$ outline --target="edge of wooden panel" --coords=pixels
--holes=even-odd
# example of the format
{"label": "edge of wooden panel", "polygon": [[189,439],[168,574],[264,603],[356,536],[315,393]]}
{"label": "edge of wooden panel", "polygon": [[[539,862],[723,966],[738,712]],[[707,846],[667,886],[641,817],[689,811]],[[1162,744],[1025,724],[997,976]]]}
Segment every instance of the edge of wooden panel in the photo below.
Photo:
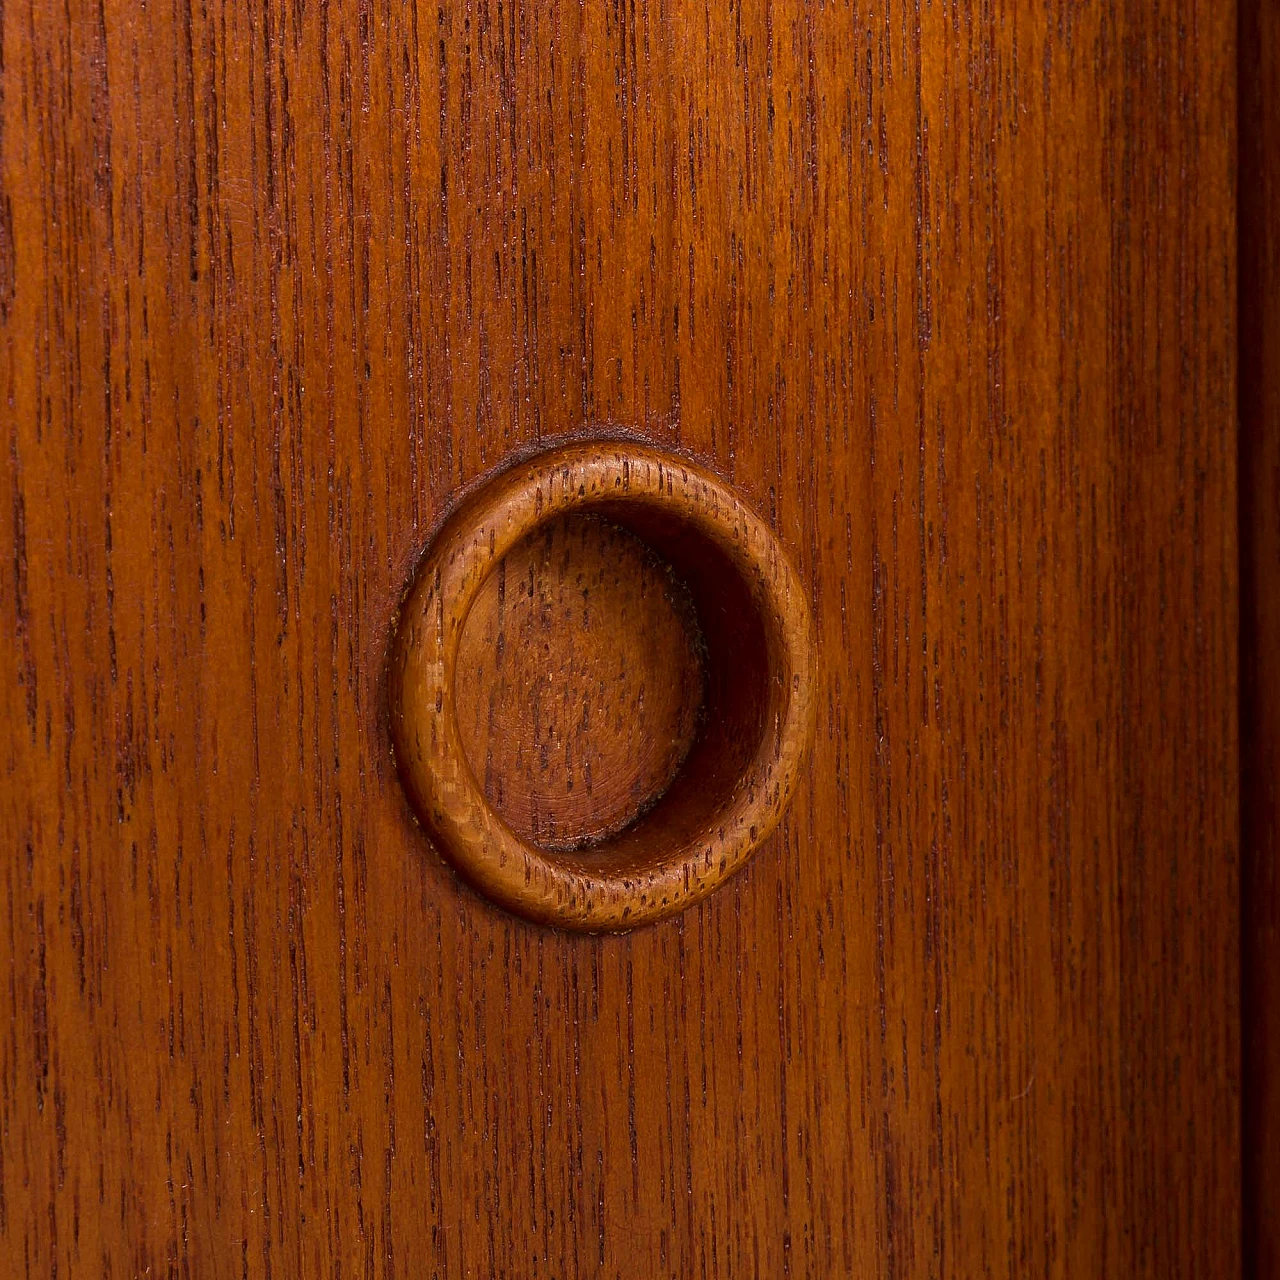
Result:
{"label": "edge of wooden panel", "polygon": [[1239,38],[1239,258],[1241,653],[1242,941],[1243,1019],[1243,1177],[1245,1274],[1267,1280],[1280,1275],[1280,1120],[1280,856],[1280,570],[1280,213],[1280,36],[1280,7],[1268,0],[1241,0]]}

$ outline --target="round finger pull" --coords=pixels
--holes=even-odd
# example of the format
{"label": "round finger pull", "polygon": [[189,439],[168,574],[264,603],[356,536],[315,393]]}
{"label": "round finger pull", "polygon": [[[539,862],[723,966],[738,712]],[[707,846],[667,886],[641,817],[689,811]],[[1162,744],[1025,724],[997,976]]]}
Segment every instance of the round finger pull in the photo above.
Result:
{"label": "round finger pull", "polygon": [[513,912],[559,927],[593,931],[623,930],[680,911],[727,880],[774,829],[797,787],[799,767],[812,733],[814,668],[812,621],[802,585],[772,531],[720,478],[685,458],[634,442],[574,443],[519,462],[484,483],[456,507],[428,548],[399,612],[389,668],[390,717],[399,771],[420,820],[442,852],[477,889]]}

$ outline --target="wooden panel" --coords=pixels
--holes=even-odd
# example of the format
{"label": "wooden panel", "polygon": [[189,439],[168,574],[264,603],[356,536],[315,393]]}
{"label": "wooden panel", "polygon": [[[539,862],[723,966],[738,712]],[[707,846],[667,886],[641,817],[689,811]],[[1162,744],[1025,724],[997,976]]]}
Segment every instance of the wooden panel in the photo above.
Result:
{"label": "wooden panel", "polygon": [[[3,884],[0,1074],[0,1247],[13,1275],[712,1276],[1232,1275],[1239,1267],[1238,973],[1233,8],[1216,0],[958,5],[719,3],[204,6],[4,5],[0,129],[0,330],[7,552],[0,558]],[[682,916],[620,938],[571,937],[510,918],[462,886],[414,828],[391,762],[383,690],[389,619],[432,528],[458,489],[528,444],[605,422],[698,457],[735,485],[790,549],[810,589],[823,655],[816,748],[799,803],[740,877]]]}
{"label": "wooden panel", "polygon": [[1280,90],[1280,8],[1263,0],[1243,0],[1240,16],[1240,349],[1241,423],[1240,468],[1241,552],[1241,715],[1243,855],[1245,1265],[1247,1274],[1261,1280],[1280,1280],[1280,985],[1275,977],[1280,964],[1280,674],[1275,657],[1280,651],[1280,216],[1280,123],[1275,106]]}

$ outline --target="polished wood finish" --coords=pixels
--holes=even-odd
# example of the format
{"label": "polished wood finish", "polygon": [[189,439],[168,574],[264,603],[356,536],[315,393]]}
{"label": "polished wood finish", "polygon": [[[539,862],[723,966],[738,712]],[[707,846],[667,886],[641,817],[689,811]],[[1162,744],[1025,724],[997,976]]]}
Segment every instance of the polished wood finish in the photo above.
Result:
{"label": "polished wood finish", "polygon": [[1243,846],[1244,1141],[1246,1274],[1258,1280],[1280,1280],[1280,551],[1280,86],[1280,7],[1268,0],[1242,0],[1240,20],[1240,281],[1241,734]]}
{"label": "polished wood finish", "polygon": [[[567,443],[516,464],[469,495],[434,538],[398,616],[390,670],[389,711],[400,771],[417,813],[443,853],[478,887],[506,907],[544,923],[588,931],[627,930],[680,912],[725,883],[774,831],[798,790],[816,715],[814,631],[804,587],[769,527],[712,472],[679,454],[631,441]],[[580,704],[570,741],[571,755],[598,749],[643,760],[665,752],[679,764],[658,794],[644,795],[628,823],[589,842],[538,842],[522,835],[491,802],[458,719],[474,722],[476,690],[459,697],[458,685],[478,678],[468,631],[508,558],[553,522],[574,514],[601,515],[636,537],[666,565],[692,605],[697,634],[684,637],[701,650],[696,733],[669,732],[655,744],[650,724],[617,701],[640,702],[644,696],[616,666],[619,656],[660,636],[594,634],[580,638],[594,647],[586,666],[608,670],[613,691]],[[551,685],[578,684],[576,657],[544,672]],[[532,747],[547,754],[565,749],[551,724]],[[533,778],[516,768],[495,783],[506,789],[527,789]],[[630,611],[640,612],[643,580],[630,583]],[[653,679],[662,681],[662,650],[647,657]],[[505,659],[506,631],[498,631],[493,643]],[[592,724],[589,702],[609,720]],[[678,686],[694,655],[684,653]],[[626,628],[625,602],[615,621]]]}
{"label": "polished wood finish", "polygon": [[453,678],[446,690],[455,697],[462,750],[488,802],[520,838],[546,849],[588,847],[624,829],[660,800],[677,776],[699,731],[705,687],[703,646],[694,603],[670,567],[642,540],[600,516],[580,513],[549,520],[501,559],[483,585],[462,626]]}
{"label": "polished wood finish", "polygon": [[[1240,1270],[1234,239],[1234,7],[1221,1],[725,4],[189,5],[4,5],[0,165],[0,512],[1,793],[0,1273],[19,1276],[757,1276],[1231,1276]],[[741,874],[680,916],[622,936],[576,936],[519,920],[471,891],[423,840],[392,765],[385,682],[391,618],[432,531],[463,488],[531,444],[603,424],[696,456],[766,519],[799,570],[818,630],[818,730],[801,794]]]}

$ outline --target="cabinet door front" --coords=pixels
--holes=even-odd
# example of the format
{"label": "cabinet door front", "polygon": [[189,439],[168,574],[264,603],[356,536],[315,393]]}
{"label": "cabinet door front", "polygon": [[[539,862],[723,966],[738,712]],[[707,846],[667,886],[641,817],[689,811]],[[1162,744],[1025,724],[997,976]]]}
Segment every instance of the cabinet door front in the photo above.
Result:
{"label": "cabinet door front", "polygon": [[0,712],[0,1272],[27,1277],[626,1277],[1234,1276],[1239,1270],[1234,123],[1234,8],[1215,0],[957,3],[449,0],[433,5],[69,2],[0,5]]}

